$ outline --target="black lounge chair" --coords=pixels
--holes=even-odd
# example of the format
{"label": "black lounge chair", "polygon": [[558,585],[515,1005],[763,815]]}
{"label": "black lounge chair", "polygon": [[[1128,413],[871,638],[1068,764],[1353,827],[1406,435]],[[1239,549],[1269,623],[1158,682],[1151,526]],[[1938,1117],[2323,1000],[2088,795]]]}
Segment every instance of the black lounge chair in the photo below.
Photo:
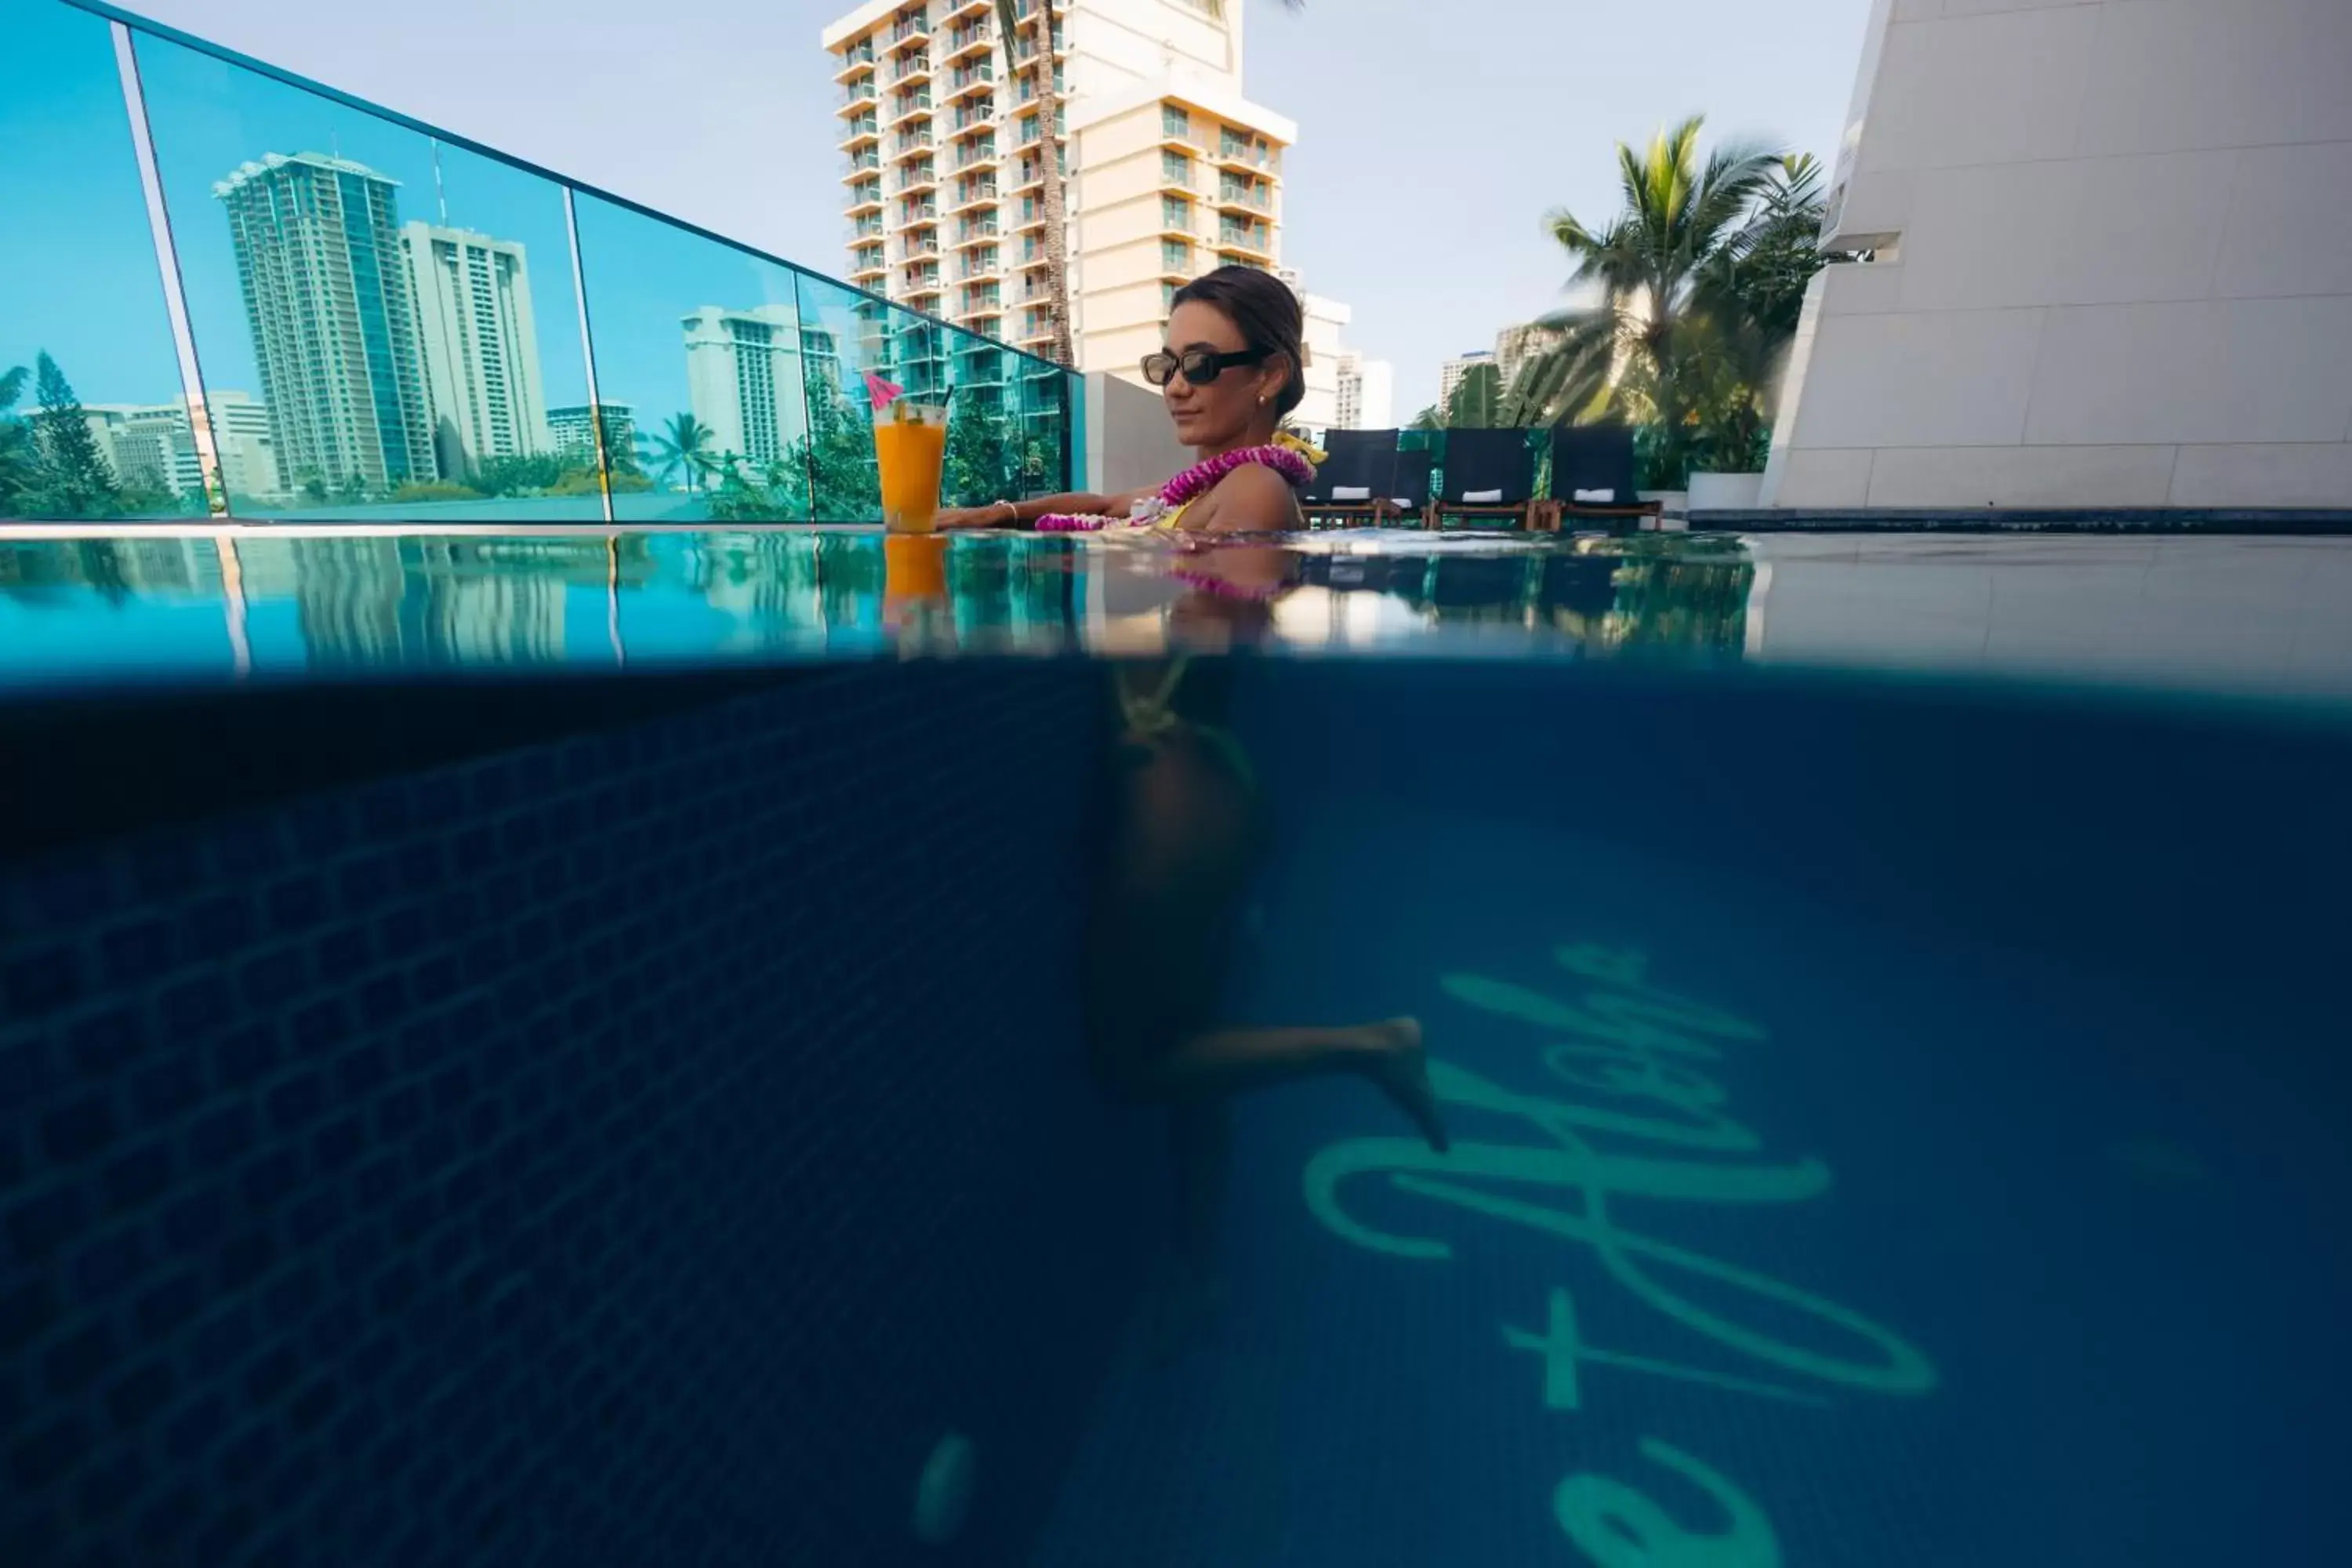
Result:
{"label": "black lounge chair", "polygon": [[1401,526],[1408,521],[1426,527],[1434,455],[1426,447],[1396,452],[1393,476],[1385,499],[1384,517]]}
{"label": "black lounge chair", "polygon": [[1428,526],[1439,529],[1449,516],[1512,519],[1520,526],[1532,526],[1537,504],[1534,500],[1534,454],[1527,441],[1528,431],[1517,428],[1461,428],[1446,432],[1443,491],[1429,508]]}
{"label": "black lounge chair", "polygon": [[1551,435],[1551,499],[1543,504],[1538,525],[1557,531],[1570,520],[1623,521],[1660,516],[1663,503],[1640,500],[1635,486],[1636,467],[1633,430],[1624,425],[1601,423],[1556,426]]}
{"label": "black lounge chair", "polygon": [[1310,525],[1318,519],[1379,523],[1388,507],[1387,493],[1392,487],[1398,430],[1332,430],[1323,442],[1327,458],[1299,499],[1301,510]]}

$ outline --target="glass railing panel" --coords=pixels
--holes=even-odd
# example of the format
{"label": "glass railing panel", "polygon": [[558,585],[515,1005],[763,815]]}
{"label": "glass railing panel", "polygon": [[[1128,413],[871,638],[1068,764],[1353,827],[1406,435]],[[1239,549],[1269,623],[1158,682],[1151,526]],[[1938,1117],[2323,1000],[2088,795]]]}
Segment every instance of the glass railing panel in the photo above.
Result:
{"label": "glass railing panel", "polygon": [[205,515],[211,468],[185,398],[110,27],[100,17],[47,0],[11,4],[0,33],[0,105],[5,105],[10,150],[0,167],[0,518],[97,521]]}
{"label": "glass railing panel", "polygon": [[613,482],[616,521],[803,521],[809,520],[809,437],[804,386],[832,352],[828,339],[803,330],[794,268],[601,197],[582,193],[574,207],[601,396],[627,422],[626,468],[616,466]]}
{"label": "glass railing panel", "polygon": [[268,430],[273,463],[225,472],[230,509],[241,517],[352,521],[597,521],[604,512],[593,442],[561,415],[590,402],[562,191],[558,182],[340,100],[144,33],[136,50],[195,345],[215,426]]}

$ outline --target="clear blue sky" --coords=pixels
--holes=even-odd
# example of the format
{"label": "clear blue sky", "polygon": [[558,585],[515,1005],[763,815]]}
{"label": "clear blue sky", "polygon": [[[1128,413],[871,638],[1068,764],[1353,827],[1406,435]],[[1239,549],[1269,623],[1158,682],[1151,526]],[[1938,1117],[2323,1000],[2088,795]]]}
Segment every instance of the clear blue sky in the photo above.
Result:
{"label": "clear blue sky", "polygon": [[[1612,143],[1699,110],[1717,132],[1761,136],[1833,159],[1870,0],[1646,0],[1592,5],[1571,0],[1316,0],[1301,14],[1248,0],[1246,92],[1303,127],[1288,163],[1284,259],[1305,272],[1308,287],[1354,306],[1356,344],[1397,364],[1400,417],[1433,398],[1439,362],[1559,302],[1566,271],[1539,219],[1554,205],[1598,218],[1614,209]],[[143,0],[144,14],[825,270],[843,265],[833,87],[816,33],[845,5],[805,0],[410,0],[404,6],[332,6],[315,0]],[[68,279],[37,289],[26,274],[55,253],[0,253],[0,364],[29,359],[32,338],[50,339],[89,401],[161,400],[173,390],[140,285],[127,274],[118,296],[136,300],[121,330],[67,326]],[[12,146],[58,147],[21,122],[103,99],[111,62],[93,56],[92,66],[22,83],[0,63]],[[236,141],[215,97],[211,131],[184,137],[173,184],[185,190]],[[562,322],[540,323],[553,402],[579,373]],[[494,191],[455,220],[502,233],[505,214],[532,205],[524,191]],[[240,332],[223,322],[213,331],[222,385],[251,375]],[[125,247],[95,243],[139,217],[98,202],[82,257]],[[127,149],[80,147],[69,153],[77,171],[128,163]],[[404,216],[423,216],[425,178],[402,165]],[[173,191],[175,222],[217,225],[218,215]]]}

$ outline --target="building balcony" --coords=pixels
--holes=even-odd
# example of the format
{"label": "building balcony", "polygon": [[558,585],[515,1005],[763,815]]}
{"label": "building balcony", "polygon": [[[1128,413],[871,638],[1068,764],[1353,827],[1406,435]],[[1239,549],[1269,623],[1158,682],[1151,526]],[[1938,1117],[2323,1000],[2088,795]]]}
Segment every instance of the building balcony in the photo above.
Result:
{"label": "building balcony", "polygon": [[872,72],[868,70],[862,77],[845,87],[840,98],[839,113],[855,113],[873,106],[877,102],[879,89]]}
{"label": "building balcony", "polygon": [[850,194],[846,212],[852,218],[868,213],[879,213],[885,204],[878,182],[870,186],[853,189]]}
{"label": "building balcony", "polygon": [[994,221],[982,223],[967,223],[959,226],[955,242],[958,247],[985,243],[1001,237],[1000,227]]}
{"label": "building balcony", "polygon": [[1043,230],[1047,224],[1042,202],[1031,202],[1024,205],[1021,214],[1013,226],[1016,233],[1033,230]]}
{"label": "building balcony", "polygon": [[939,215],[936,204],[928,202],[908,203],[901,216],[901,227],[918,227],[936,222]]}
{"label": "building balcony", "polygon": [[965,282],[1002,279],[1003,269],[1000,262],[992,258],[987,258],[959,266],[953,274],[959,282]]}
{"label": "building balcony", "polygon": [[1271,260],[1273,255],[1271,230],[1252,231],[1234,228],[1224,228],[1220,231],[1218,244],[1221,249]]}
{"label": "building balcony", "polygon": [[895,125],[918,117],[927,117],[933,110],[933,100],[929,92],[919,92],[893,104],[887,114],[886,123]]}
{"label": "building balcony", "polygon": [[892,157],[894,162],[926,154],[933,151],[934,143],[931,134],[928,131],[899,136],[894,144]]}
{"label": "building balcony", "polygon": [[877,216],[868,218],[857,218],[850,226],[848,236],[852,242],[872,239],[881,239],[885,235],[885,226],[881,218]]}
{"label": "building balcony", "polygon": [[909,233],[903,241],[900,260],[914,261],[940,256],[940,246],[935,230],[924,229]]}
{"label": "building balcony", "polygon": [[1253,148],[1228,143],[1221,145],[1216,160],[1222,167],[1252,170],[1273,175],[1278,174],[1278,158],[1271,150],[1262,147]]}
{"label": "building balcony", "polygon": [[1221,210],[1270,213],[1272,204],[1270,189],[1263,186],[1246,187],[1230,182],[1221,184],[1217,205]]}
{"label": "building balcony", "polygon": [[851,76],[854,72],[870,68],[876,63],[877,54],[869,39],[853,46],[841,54],[835,79],[840,80]]}
{"label": "building balcony", "polygon": [[887,30],[886,37],[887,46],[893,48],[929,37],[929,24],[927,16],[919,15],[898,22]]}
{"label": "building balcony", "polygon": [[862,153],[855,153],[845,160],[841,177],[850,183],[879,170],[880,159],[877,153],[870,149]]}
{"label": "building balcony", "polygon": [[951,119],[951,130],[958,135],[992,129],[995,125],[996,118],[992,107],[982,104],[959,108]]}
{"label": "building balcony", "polygon": [[900,58],[893,64],[887,79],[893,86],[900,86],[918,81],[929,80],[931,76],[931,62],[928,54],[914,54]]}
{"label": "building balcony", "polygon": [[992,89],[995,80],[992,63],[982,61],[977,64],[962,67],[950,73],[948,79],[949,97],[952,100],[966,98]]}
{"label": "building balcony", "polygon": [[953,159],[950,166],[954,171],[961,172],[993,165],[999,162],[998,155],[992,146],[983,149],[961,151]]}
{"label": "building balcony", "polygon": [[942,52],[942,59],[951,62],[975,55],[983,55],[992,48],[995,36],[993,28],[983,22],[971,27],[957,29],[949,36]]}
{"label": "building balcony", "polygon": [[869,115],[852,121],[846,126],[840,144],[846,152],[879,141],[879,121],[873,116]]}
{"label": "building balcony", "polygon": [[864,284],[872,279],[881,279],[887,278],[888,268],[886,262],[878,260],[853,263],[849,275],[852,280]]}
{"label": "building balcony", "polygon": [[950,22],[969,16],[986,17],[993,11],[993,0],[950,0],[942,13],[942,19]]}
{"label": "building balcony", "polygon": [[894,189],[902,195],[938,188],[939,180],[935,171],[928,166],[910,165],[900,172]]}

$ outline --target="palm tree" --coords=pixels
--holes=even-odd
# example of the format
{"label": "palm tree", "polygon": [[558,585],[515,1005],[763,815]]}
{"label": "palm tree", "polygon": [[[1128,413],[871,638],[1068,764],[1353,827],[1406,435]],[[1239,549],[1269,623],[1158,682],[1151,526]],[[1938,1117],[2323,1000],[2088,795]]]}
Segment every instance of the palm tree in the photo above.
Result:
{"label": "palm tree", "polygon": [[1671,467],[1685,458],[1708,351],[1696,300],[1709,268],[1748,230],[1754,210],[1785,164],[1781,155],[1743,143],[1717,148],[1701,160],[1698,142],[1704,117],[1694,116],[1655,136],[1643,150],[1622,143],[1617,150],[1624,210],[1598,229],[1562,209],[1547,215],[1547,229],[1577,264],[1570,283],[1598,287],[1599,308],[1543,318],[1543,324],[1564,330],[1563,342],[1521,372],[1530,387],[1550,386],[1544,411],[1558,418],[1577,413],[1576,400],[1601,383],[1612,386],[1608,405],[1658,427],[1662,458]]}
{"label": "palm tree", "polygon": [[682,472],[689,493],[699,489],[702,480],[718,470],[719,461],[712,450],[717,436],[690,412],[680,412],[671,416],[659,433],[644,437],[644,459],[653,469],[656,482],[667,484]]}
{"label": "palm tree", "polygon": [[[1054,0],[994,0],[1006,69],[1002,91],[1014,94],[1025,69],[1034,77],[1040,135],[1037,144],[1044,182],[1045,301],[1053,360],[1066,368],[1074,364],[1067,279],[1066,215],[1060,127],[1062,120],[1061,95],[1055,81],[1055,41],[1061,30]],[[1033,63],[1024,68],[1018,51],[1021,25],[1029,16],[1037,17],[1039,44]]]}
{"label": "palm tree", "polygon": [[1697,278],[1692,291],[1693,318],[1705,322],[1706,354],[1693,374],[1698,428],[1714,461],[1742,468],[1759,458],[1788,349],[1794,337],[1808,284],[1826,262],[1817,245],[1824,212],[1822,165],[1811,154],[1794,154],[1773,162],[1746,224],[1717,250]]}

